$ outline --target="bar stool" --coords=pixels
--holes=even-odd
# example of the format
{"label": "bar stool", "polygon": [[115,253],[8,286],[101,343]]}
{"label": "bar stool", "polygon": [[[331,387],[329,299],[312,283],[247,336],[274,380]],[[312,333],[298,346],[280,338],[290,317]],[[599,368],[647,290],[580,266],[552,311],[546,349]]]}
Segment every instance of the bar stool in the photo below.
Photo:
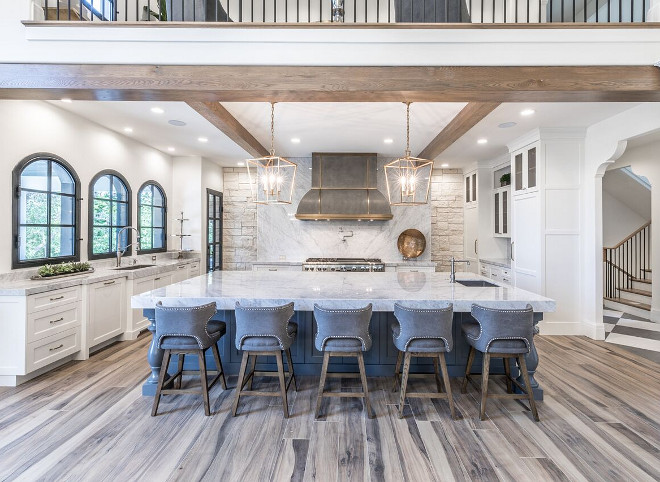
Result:
{"label": "bar stool", "polygon": [[[445,353],[450,352],[452,347],[453,306],[450,302],[446,307],[434,309],[420,309],[405,307],[395,302],[394,314],[398,322],[391,325],[393,340],[398,352],[394,378],[394,391],[397,387],[399,372],[403,358],[403,368],[399,406],[399,418],[403,418],[403,410],[406,396],[410,398],[440,398],[448,400],[452,418],[455,418],[454,404],[446,362]],[[438,393],[422,392],[414,392],[410,393],[406,391],[410,367],[410,362],[413,357],[433,357],[434,372]],[[442,393],[438,366],[439,360],[445,389]]]}
{"label": "bar stool", "polygon": [[[371,348],[372,341],[369,332],[369,327],[372,311],[372,303],[361,309],[326,309],[314,304],[314,315],[317,327],[315,342],[316,349],[324,353],[323,362],[316,403],[315,418],[319,417],[320,408],[323,397],[353,397],[364,398],[368,417],[373,418],[369,397],[363,354]],[[325,392],[326,377],[347,378],[356,375],[343,373],[328,373],[328,365],[330,357],[357,357],[363,392]]]}
{"label": "bar stool", "polygon": [[[468,380],[472,381],[470,370],[477,350],[483,353],[483,361],[481,391],[480,419],[485,421],[485,411],[488,398],[528,399],[531,411],[535,420],[539,422],[539,418],[530,382],[525,359],[525,355],[530,352],[533,335],[533,309],[529,304],[523,309],[497,310],[473,304],[471,310],[472,317],[477,321],[468,320],[462,322],[462,330],[470,347],[464,379],[462,385],[461,393],[466,393]],[[490,361],[492,357],[503,358],[504,364],[507,388],[507,394],[488,395],[488,386]],[[517,359],[525,387],[511,377],[510,368],[510,358]],[[516,385],[523,393],[519,394],[513,393],[512,384]]]}
{"label": "bar stool", "polygon": [[[294,313],[294,304],[290,303],[281,306],[269,307],[244,307],[237,302],[235,307],[236,323],[236,348],[243,351],[233,407],[233,416],[236,416],[240,397],[245,395],[264,396],[282,396],[284,417],[288,418],[289,414],[288,410],[287,391],[293,379],[295,391],[297,390],[290,348],[297,335],[297,324],[290,321]],[[280,391],[252,391],[252,381],[254,376],[279,377]],[[255,371],[257,356],[274,356],[277,363],[277,372],[267,371]],[[289,378],[286,382],[283,368],[283,352],[288,358]],[[250,364],[249,372],[246,377],[247,364]],[[247,383],[247,389],[244,388]]]}
{"label": "bar stool", "polygon": [[[161,396],[186,393],[200,393],[195,389],[181,389],[182,375],[199,374],[201,381],[201,393],[203,398],[205,415],[210,416],[209,397],[209,391],[220,378],[223,389],[226,390],[226,382],[218,350],[217,343],[226,332],[226,326],[224,322],[210,319],[216,314],[216,302],[194,307],[164,307],[159,301],[155,308],[156,339],[158,349],[164,350],[159,379],[152,409],[151,416],[156,416]],[[208,348],[211,348],[216,365],[215,376],[209,385],[208,383],[205,353]],[[197,354],[200,371],[183,371],[183,365],[186,354]],[[178,359],[178,368],[175,374],[166,379],[168,367],[172,354],[176,354]],[[171,382],[174,382],[174,389],[165,389]]]}

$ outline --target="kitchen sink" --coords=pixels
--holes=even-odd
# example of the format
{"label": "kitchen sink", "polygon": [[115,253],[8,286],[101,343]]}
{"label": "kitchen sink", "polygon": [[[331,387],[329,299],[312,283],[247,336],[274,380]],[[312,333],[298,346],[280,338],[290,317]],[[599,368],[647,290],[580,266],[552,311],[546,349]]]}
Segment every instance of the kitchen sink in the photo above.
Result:
{"label": "kitchen sink", "polygon": [[456,280],[456,283],[458,283],[464,286],[473,287],[498,287],[498,285],[486,281],[480,280]]}
{"label": "kitchen sink", "polygon": [[123,271],[125,270],[130,271],[135,270],[152,267],[157,265],[149,264],[135,264],[137,265],[132,265],[115,268],[112,269],[117,270]]}

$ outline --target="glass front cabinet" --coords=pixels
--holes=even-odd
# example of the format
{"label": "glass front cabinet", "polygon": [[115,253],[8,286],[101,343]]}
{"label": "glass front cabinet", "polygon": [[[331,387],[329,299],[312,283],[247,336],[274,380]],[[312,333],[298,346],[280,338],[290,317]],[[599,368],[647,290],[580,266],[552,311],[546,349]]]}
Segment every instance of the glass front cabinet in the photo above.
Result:
{"label": "glass front cabinet", "polygon": [[538,189],[537,176],[537,161],[539,153],[539,143],[533,143],[513,153],[512,160],[512,171],[513,177],[512,181],[513,187],[513,195],[517,195],[535,191]]}
{"label": "glass front cabinet", "polygon": [[494,190],[494,204],[494,237],[510,237],[510,210],[511,201],[510,203],[511,190],[509,186],[500,188]]}

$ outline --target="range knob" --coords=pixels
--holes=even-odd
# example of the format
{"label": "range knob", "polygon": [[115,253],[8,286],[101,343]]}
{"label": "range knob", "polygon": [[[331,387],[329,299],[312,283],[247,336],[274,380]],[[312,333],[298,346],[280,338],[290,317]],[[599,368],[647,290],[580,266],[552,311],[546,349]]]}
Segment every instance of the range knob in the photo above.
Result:
{"label": "range knob", "polygon": [[354,267],[351,267],[351,271],[357,271],[357,267],[356,266],[352,266]]}

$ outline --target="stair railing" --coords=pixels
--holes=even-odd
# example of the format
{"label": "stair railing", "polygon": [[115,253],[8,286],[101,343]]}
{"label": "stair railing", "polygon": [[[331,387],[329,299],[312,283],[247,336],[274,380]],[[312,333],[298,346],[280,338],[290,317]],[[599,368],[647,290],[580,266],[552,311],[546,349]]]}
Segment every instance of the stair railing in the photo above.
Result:
{"label": "stair railing", "polygon": [[603,248],[604,278],[604,297],[613,299],[620,298],[620,289],[631,289],[633,279],[646,279],[646,273],[650,271],[651,263],[651,257],[650,222],[641,227],[615,246]]}

